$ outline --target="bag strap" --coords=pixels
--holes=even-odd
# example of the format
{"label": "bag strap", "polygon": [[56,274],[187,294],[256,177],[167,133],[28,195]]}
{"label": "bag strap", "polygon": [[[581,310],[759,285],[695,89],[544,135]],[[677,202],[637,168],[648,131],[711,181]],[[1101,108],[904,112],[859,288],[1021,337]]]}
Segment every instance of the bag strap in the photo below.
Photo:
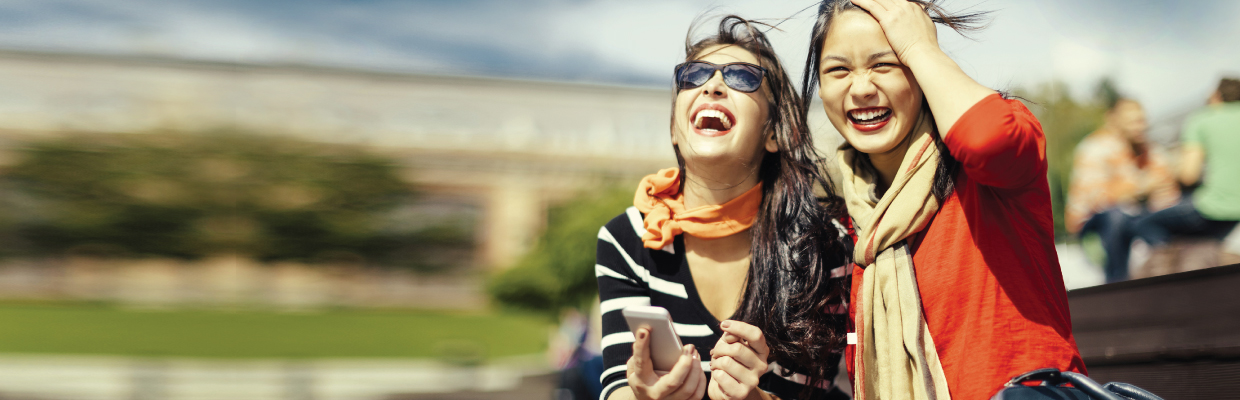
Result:
{"label": "bag strap", "polygon": [[1005,386],[1016,386],[1028,381],[1041,381],[1043,386],[1059,386],[1066,383],[1070,383],[1077,389],[1095,399],[1104,400],[1126,400],[1111,392],[1096,382],[1082,374],[1068,371],[1060,371],[1054,368],[1045,368],[1028,372],[1018,376],[1009,381]]}
{"label": "bag strap", "polygon": [[1044,368],[1027,372],[1011,379],[1005,386],[1010,387],[1020,385],[1024,382],[1031,381],[1041,381],[1045,385],[1058,385],[1062,383],[1061,372],[1055,368]]}
{"label": "bag strap", "polygon": [[1065,371],[1060,374],[1068,382],[1078,389],[1096,399],[1113,400],[1127,400],[1113,393],[1106,389],[1100,384],[1084,375],[1075,372]]}
{"label": "bag strap", "polygon": [[1163,400],[1162,398],[1150,392],[1131,384],[1120,382],[1111,382],[1102,386],[1109,391],[1133,400]]}

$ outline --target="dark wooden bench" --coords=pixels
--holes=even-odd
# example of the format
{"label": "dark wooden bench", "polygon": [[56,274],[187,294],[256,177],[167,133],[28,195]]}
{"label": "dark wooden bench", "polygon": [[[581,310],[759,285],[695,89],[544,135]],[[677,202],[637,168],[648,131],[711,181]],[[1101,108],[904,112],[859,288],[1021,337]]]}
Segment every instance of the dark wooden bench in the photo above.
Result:
{"label": "dark wooden bench", "polygon": [[1211,399],[1240,398],[1240,264],[1195,270],[1068,291],[1074,335],[1091,377],[1100,382],[1121,381],[1143,387],[1167,399]]}

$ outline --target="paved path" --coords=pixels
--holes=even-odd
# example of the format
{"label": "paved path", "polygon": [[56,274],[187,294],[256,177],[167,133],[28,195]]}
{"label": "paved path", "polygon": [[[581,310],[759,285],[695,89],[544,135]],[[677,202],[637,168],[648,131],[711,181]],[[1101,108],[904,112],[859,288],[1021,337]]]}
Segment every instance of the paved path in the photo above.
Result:
{"label": "paved path", "polygon": [[[454,366],[427,360],[330,359],[326,360],[264,360],[146,359],[100,356],[64,356],[0,354],[0,400],[289,400],[470,399],[545,399],[550,397],[554,376],[541,355],[505,359],[477,367]],[[1102,284],[1103,277],[1099,267],[1090,264],[1080,246],[1059,244],[1055,247],[1059,255],[1066,288],[1073,289]]]}
{"label": "paved path", "polygon": [[85,400],[357,400],[405,398],[438,393],[463,392],[485,393],[511,391],[518,388],[525,377],[550,372],[541,356],[508,359],[477,367],[463,367],[422,360],[307,360],[301,361],[267,360],[248,361],[185,359],[156,360],[98,356],[29,356],[0,354],[0,399]]}
{"label": "paved path", "polygon": [[1068,290],[1099,285],[1104,283],[1104,276],[1100,266],[1092,265],[1081,246],[1074,244],[1061,244],[1056,244],[1056,250],[1058,254],[1065,285]]}

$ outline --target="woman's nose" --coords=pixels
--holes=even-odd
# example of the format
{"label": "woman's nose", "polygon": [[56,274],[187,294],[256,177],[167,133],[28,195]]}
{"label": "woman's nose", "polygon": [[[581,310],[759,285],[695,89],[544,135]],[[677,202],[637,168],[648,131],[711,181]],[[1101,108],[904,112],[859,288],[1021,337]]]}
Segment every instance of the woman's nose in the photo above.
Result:
{"label": "woman's nose", "polygon": [[709,81],[702,85],[701,89],[705,95],[711,96],[726,97],[727,91],[726,83],[724,81],[723,76],[721,71],[716,71]]}
{"label": "woman's nose", "polygon": [[859,98],[866,98],[873,97],[877,92],[877,86],[872,82],[870,74],[858,74],[854,76],[852,84],[850,87],[850,95]]}

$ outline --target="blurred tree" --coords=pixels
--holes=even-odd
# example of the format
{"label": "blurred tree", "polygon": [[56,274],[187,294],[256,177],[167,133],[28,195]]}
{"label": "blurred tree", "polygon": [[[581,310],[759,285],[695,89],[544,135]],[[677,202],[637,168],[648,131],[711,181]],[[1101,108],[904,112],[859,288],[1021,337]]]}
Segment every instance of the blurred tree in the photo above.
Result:
{"label": "blurred tree", "polygon": [[1026,103],[1040,122],[1046,135],[1048,166],[1048,178],[1051,194],[1055,233],[1059,240],[1068,240],[1069,236],[1064,226],[1064,209],[1068,186],[1070,182],[1076,146],[1084,137],[1101,126],[1107,109],[1119,96],[1112,79],[1104,78],[1097,86],[1092,98],[1080,102],[1072,97],[1066,84],[1062,82],[1051,82],[1036,86],[1032,90],[1018,89],[1015,94],[1030,101]]}
{"label": "blurred tree", "polygon": [[25,244],[24,248],[9,248],[10,253],[57,254],[68,252],[123,256],[154,255],[193,258],[222,253],[243,254],[262,260],[335,261],[366,261],[420,268],[408,252],[426,244],[465,245],[472,243],[471,233],[445,226],[409,232],[385,228],[385,219],[395,209],[415,199],[414,189],[399,177],[400,169],[393,161],[352,148],[303,142],[286,138],[246,135],[232,131],[195,135],[165,133],[73,136],[28,144],[17,149],[18,161],[4,169],[3,179],[13,207],[8,207],[8,228]]}
{"label": "blurred tree", "polygon": [[512,267],[493,276],[488,284],[488,291],[492,298],[502,305],[546,313],[555,318],[563,308],[587,306],[597,293],[597,283],[594,271],[598,232],[601,227],[633,204],[633,188],[609,185],[597,190],[587,191],[566,203],[548,209],[548,225],[533,249]]}

